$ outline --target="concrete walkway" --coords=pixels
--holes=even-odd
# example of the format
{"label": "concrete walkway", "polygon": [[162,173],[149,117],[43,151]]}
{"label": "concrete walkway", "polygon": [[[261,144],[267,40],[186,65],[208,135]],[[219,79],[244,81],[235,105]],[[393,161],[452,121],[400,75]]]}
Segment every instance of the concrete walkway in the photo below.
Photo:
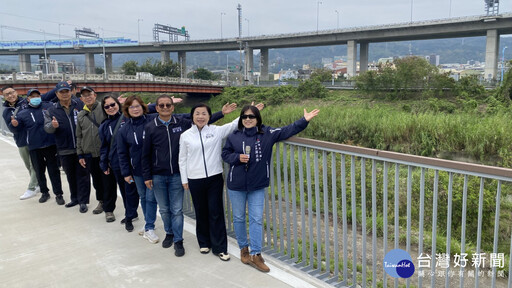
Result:
{"label": "concrete walkway", "polygon": [[[264,256],[271,269],[270,273],[262,273],[251,267],[240,262],[238,248],[234,239],[229,239],[230,262],[223,262],[211,254],[206,255],[200,254],[194,233],[195,227],[194,221],[186,216],[185,221],[184,243],[186,255],[180,258],[174,257],[174,248],[165,249],[161,247],[161,243],[151,244],[137,233],[144,223],[143,219],[134,222],[135,230],[129,234],[119,222],[123,217],[124,211],[120,196],[117,201],[116,222],[106,224],[104,214],[96,215],[91,213],[97,202],[92,194],[89,212],[82,214],[78,212],[78,207],[66,208],[57,205],[53,193],[51,199],[43,204],[37,203],[41,193],[34,198],[21,201],[19,197],[25,190],[28,183],[27,172],[11,138],[0,135],[0,170],[3,176],[0,188],[0,287],[200,287],[312,287],[325,286],[323,283],[269,256]],[[65,201],[69,202],[69,191],[64,173],[61,173]],[[156,232],[161,239],[165,236],[161,219],[157,217]],[[138,214],[142,216],[141,208]]]}

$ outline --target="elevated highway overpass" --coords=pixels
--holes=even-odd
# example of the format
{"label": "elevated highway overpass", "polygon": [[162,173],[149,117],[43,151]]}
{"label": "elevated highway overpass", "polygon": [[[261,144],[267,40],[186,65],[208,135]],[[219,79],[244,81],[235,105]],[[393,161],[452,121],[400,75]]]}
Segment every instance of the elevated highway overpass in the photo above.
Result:
{"label": "elevated highway overpass", "polygon": [[[486,67],[485,72],[486,78],[495,78],[497,71],[498,53],[500,35],[512,34],[512,13],[507,13],[494,16],[476,16],[395,24],[328,30],[313,32],[294,33],[236,38],[167,42],[155,42],[110,46],[106,47],[106,62],[107,73],[112,72],[112,54],[135,53],[161,53],[161,59],[164,63],[170,59],[170,52],[178,52],[178,61],[182,66],[182,70],[186,71],[186,52],[237,50],[243,49],[245,53],[245,71],[253,71],[253,50],[258,48],[261,52],[261,75],[264,80],[268,75],[268,49],[283,48],[334,45],[347,45],[348,75],[352,76],[356,75],[359,43],[359,53],[360,71],[367,71],[369,43],[467,37],[486,36]],[[85,54],[86,63],[86,73],[94,74],[94,54],[102,54],[104,48],[100,45],[96,47],[63,46],[59,47],[46,47],[46,54],[51,55],[60,55]],[[30,55],[44,55],[44,50],[40,47],[18,46],[4,42],[0,42],[0,55],[19,55],[20,71],[31,71]]]}

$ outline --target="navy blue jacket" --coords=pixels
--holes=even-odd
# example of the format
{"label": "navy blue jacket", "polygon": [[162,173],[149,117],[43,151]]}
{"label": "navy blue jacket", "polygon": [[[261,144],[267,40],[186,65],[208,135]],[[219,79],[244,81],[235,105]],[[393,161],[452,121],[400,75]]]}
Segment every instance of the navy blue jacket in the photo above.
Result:
{"label": "navy blue jacket", "polygon": [[[119,163],[119,159],[117,151],[117,142],[114,134],[117,133],[118,134],[120,129],[123,125],[127,119],[120,113],[113,116],[108,116],[99,127],[99,135],[101,140],[100,157],[100,167],[103,171],[107,171],[109,167],[116,170],[120,169]],[[114,130],[119,120],[121,121],[117,132]]]}
{"label": "navy blue jacket", "polygon": [[[179,173],[178,157],[179,153],[179,142],[181,134],[192,126],[192,121],[189,114],[180,114],[176,115],[172,114],[169,126],[164,124],[156,117],[145,125],[142,156],[142,173],[145,181],[152,180],[152,175],[169,175]],[[223,117],[222,111],[213,114],[209,122],[212,123]]]}
{"label": "navy blue jacket", "polygon": [[3,102],[4,110],[2,116],[9,130],[14,133],[14,139],[17,147],[22,147],[27,146],[26,139],[27,133],[25,129],[18,130],[14,130],[11,124],[11,116],[13,116],[16,109],[18,109],[18,113],[29,105],[26,99],[19,96],[16,102],[13,107],[6,101]]}
{"label": "navy blue jacket", "polygon": [[[268,187],[270,179],[269,162],[271,158],[273,146],[276,142],[284,140],[304,130],[308,126],[308,122],[303,118],[287,126],[280,128],[274,128],[262,125],[263,134],[258,132],[256,127],[248,129],[237,130],[228,137],[222,151],[222,159],[230,165],[229,173],[226,178],[227,186],[229,189],[239,191],[252,191],[262,189]],[[249,163],[240,163],[240,154],[245,154],[246,146],[251,146]]]}
{"label": "navy blue jacket", "polygon": [[[78,113],[83,109],[84,103],[80,100],[76,98],[72,98],[69,108],[69,113],[67,113],[62,105],[57,101],[52,108],[48,109],[47,113],[45,113],[45,126],[44,128],[47,133],[51,133],[55,135],[57,149],[61,155],[65,155],[76,154],[76,126]],[[54,116],[59,123],[59,127],[55,129],[52,125],[52,120]]]}
{"label": "navy blue jacket", "polygon": [[19,124],[17,127],[13,127],[13,129],[17,134],[19,131],[26,130],[27,134],[26,141],[29,147],[29,150],[33,150],[47,147],[55,144],[55,139],[53,134],[49,134],[44,131],[44,113],[53,106],[53,103],[48,103],[44,102],[36,107],[32,107],[31,105],[27,105],[27,108],[18,112],[15,118],[18,120]]}
{"label": "navy blue jacket", "polygon": [[117,148],[121,173],[123,177],[132,176],[142,176],[142,159],[141,161],[143,142],[145,135],[144,130],[145,124],[153,120],[159,114],[148,114],[138,117],[128,119],[125,123],[122,128],[120,128],[116,136]]}

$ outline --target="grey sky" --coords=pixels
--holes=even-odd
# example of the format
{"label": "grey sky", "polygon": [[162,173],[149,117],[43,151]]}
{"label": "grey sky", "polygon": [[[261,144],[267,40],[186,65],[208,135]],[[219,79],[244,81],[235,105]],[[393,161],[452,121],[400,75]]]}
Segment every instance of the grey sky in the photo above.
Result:
{"label": "grey sky", "polygon": [[[140,23],[141,41],[152,41],[152,27],[156,23],[178,27],[185,26],[193,40],[220,38],[221,32],[221,12],[227,13],[222,18],[223,38],[238,36],[237,4],[241,3],[243,11],[243,36],[265,35],[296,32],[315,31],[317,26],[317,6],[319,15],[318,25],[320,30],[337,28],[337,15],[335,10],[339,11],[340,28],[407,22],[411,20],[411,2],[413,21],[449,18],[451,5],[451,17],[458,17],[480,15],[484,14],[484,0],[368,0],[346,1],[322,0],[320,5],[318,1],[304,0],[215,1],[209,0],[179,1],[147,0],[143,1],[111,0],[67,1],[57,0],[45,1],[24,0],[20,1],[3,1],[0,13],[0,25],[9,26],[1,29],[3,40],[43,39],[43,33],[37,31],[46,30],[46,39],[58,39],[59,29],[62,36],[74,36],[74,28],[89,27],[101,35],[104,28],[105,37],[123,36],[134,40],[138,38],[138,19],[143,19]],[[500,1],[500,13],[512,13],[512,1]],[[15,27],[32,30],[37,32],[29,32],[8,28]]]}

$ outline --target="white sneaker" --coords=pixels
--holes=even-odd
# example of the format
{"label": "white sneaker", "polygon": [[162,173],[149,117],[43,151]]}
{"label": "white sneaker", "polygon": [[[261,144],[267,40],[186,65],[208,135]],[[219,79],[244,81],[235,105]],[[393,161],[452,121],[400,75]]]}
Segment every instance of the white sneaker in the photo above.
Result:
{"label": "white sneaker", "polygon": [[139,236],[143,236],[145,232],[145,227],[144,226],[139,230],[138,234]]}
{"label": "white sneaker", "polygon": [[38,186],[36,186],[35,191],[36,193],[40,193],[40,187]]}
{"label": "white sneaker", "polygon": [[31,198],[36,196],[37,192],[37,190],[26,190],[24,194],[20,196],[20,200],[23,200]]}
{"label": "white sneaker", "polygon": [[159,239],[159,237],[155,234],[154,230],[149,230],[144,232],[143,238],[147,239],[149,242],[153,244],[158,243]]}

